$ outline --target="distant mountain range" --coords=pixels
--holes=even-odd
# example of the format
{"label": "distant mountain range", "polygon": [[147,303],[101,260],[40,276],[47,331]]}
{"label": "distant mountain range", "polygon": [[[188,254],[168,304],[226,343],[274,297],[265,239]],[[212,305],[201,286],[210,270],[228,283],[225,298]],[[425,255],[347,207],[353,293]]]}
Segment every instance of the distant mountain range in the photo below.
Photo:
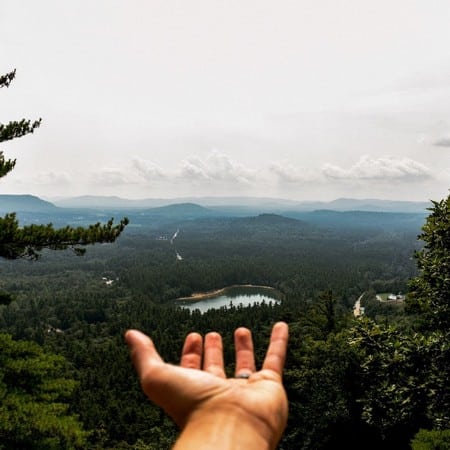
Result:
{"label": "distant mountain range", "polygon": [[184,216],[191,214],[205,216],[210,214],[215,215],[225,212],[238,215],[268,213],[302,212],[322,210],[341,211],[403,212],[413,213],[424,212],[431,206],[431,202],[398,201],[374,199],[362,199],[342,198],[327,202],[311,201],[299,202],[283,199],[251,197],[211,197],[131,200],[118,197],[86,196],[55,200],[50,202],[31,195],[0,195],[0,212],[22,211],[31,212],[56,212],[57,208],[92,209],[101,211],[122,210],[140,210],[157,215],[171,215],[180,214]]}
{"label": "distant mountain range", "polygon": [[268,207],[285,207],[298,205],[298,202],[289,200],[268,198],[250,197],[191,197],[169,198],[163,199],[159,198],[133,199],[127,199],[114,196],[81,196],[77,197],[51,200],[56,206],[72,208],[93,208],[97,209],[106,208],[120,208],[124,209],[137,208],[151,208],[171,205],[172,204],[197,204],[206,207]]}
{"label": "distant mountain range", "polygon": [[0,195],[0,213],[17,212],[47,212],[49,213],[54,212],[58,209],[53,203],[43,200],[38,197],[31,195]]}
{"label": "distant mountain range", "polygon": [[324,209],[336,211],[356,211],[391,212],[422,212],[431,206],[431,202],[398,201],[374,199],[361,199],[341,198],[328,202],[307,202],[303,203],[303,206],[307,206],[309,210],[317,210]]}
{"label": "distant mountain range", "polygon": [[[16,212],[21,225],[50,223],[59,228],[67,225],[78,226],[86,226],[98,222],[105,222],[111,218],[118,220],[124,216],[131,220],[126,232],[131,233],[145,228],[154,230],[182,228],[184,232],[199,226],[213,233],[217,231],[217,227],[227,229],[232,234],[235,227],[245,229],[250,235],[258,230],[263,234],[268,229],[278,229],[285,233],[298,233],[299,229],[306,230],[309,226],[350,231],[363,228],[382,229],[389,231],[407,230],[417,232],[423,224],[429,205],[423,202],[386,201],[378,200],[338,199],[331,202],[296,202],[285,200],[254,198],[196,198],[195,202],[179,201],[187,199],[157,200],[128,200],[115,197],[94,197],[71,199],[52,203],[30,195],[0,195],[0,217],[9,212]],[[151,202],[162,205],[148,207]]]}

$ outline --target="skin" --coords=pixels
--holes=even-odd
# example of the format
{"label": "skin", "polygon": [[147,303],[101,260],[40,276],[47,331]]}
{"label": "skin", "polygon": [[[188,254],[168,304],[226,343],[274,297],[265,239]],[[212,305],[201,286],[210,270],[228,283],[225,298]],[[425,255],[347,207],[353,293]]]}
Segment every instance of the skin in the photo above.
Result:
{"label": "skin", "polygon": [[207,334],[204,339],[197,333],[190,333],[185,340],[179,366],[166,363],[162,360],[150,338],[137,330],[126,331],[125,339],[130,349],[132,361],[139,377],[143,391],[155,403],[164,409],[180,427],[181,432],[174,447],[175,450],[226,450],[237,449],[254,450],[275,449],[286,426],[288,410],[288,402],[282,383],[282,376],[288,340],[288,326],[283,322],[277,322],[273,327],[267,352],[261,370],[256,371],[252,338],[250,330],[243,328],[236,329],[234,335],[236,358],[235,376],[250,374],[249,378],[226,378],[224,367],[222,341],[220,334],[213,332]]}

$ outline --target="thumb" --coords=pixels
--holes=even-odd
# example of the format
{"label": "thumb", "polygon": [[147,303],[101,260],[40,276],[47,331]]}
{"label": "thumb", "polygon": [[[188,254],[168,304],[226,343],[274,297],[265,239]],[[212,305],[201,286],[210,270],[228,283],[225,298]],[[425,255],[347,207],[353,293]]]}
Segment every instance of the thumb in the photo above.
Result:
{"label": "thumb", "polygon": [[152,340],[148,336],[141,332],[136,330],[128,330],[125,334],[125,340],[130,350],[132,362],[141,381],[147,376],[154,366],[161,365],[163,361],[156,349]]}

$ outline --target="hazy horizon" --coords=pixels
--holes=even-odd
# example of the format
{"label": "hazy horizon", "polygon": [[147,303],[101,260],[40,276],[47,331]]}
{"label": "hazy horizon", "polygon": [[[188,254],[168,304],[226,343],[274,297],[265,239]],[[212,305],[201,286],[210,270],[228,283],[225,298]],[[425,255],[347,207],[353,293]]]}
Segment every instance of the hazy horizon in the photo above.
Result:
{"label": "hazy horizon", "polygon": [[1,144],[7,158],[18,158],[15,170],[0,181],[0,194],[31,194],[46,198],[100,195],[133,199],[199,197],[265,197],[301,201],[328,201],[345,198],[421,201],[437,200],[448,195],[450,172],[450,2],[350,0],[342,3],[328,0],[220,2],[216,0],[166,1],[81,0],[74,4],[50,0],[40,2],[4,0],[0,20],[0,43],[2,54],[0,75],[17,68],[17,77],[8,89],[1,89],[0,121],[43,118],[42,126],[33,135]]}
{"label": "hazy horizon", "polygon": [[207,195],[189,196],[156,197],[129,197],[117,195],[100,195],[85,194],[77,196],[36,196],[48,201],[58,201],[81,198],[113,198],[132,201],[159,200],[164,201],[190,199],[212,199],[221,200],[225,199],[245,201],[246,200],[256,200],[277,201],[295,203],[309,203],[322,202],[327,203],[344,200],[361,201],[399,202],[410,202],[414,203],[427,202],[434,199],[420,200],[400,200],[395,198],[391,199],[370,197],[336,197],[329,200],[325,200],[309,199],[299,200],[281,197],[259,196],[235,196],[219,195],[211,196]]}

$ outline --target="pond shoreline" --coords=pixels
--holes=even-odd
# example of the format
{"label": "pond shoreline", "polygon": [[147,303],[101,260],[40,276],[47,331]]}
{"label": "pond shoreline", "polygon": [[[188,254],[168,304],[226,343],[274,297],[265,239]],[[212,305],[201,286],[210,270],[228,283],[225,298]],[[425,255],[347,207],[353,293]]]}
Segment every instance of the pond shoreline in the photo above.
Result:
{"label": "pond shoreline", "polygon": [[194,293],[190,296],[186,297],[180,297],[175,299],[174,301],[179,302],[177,301],[184,302],[196,302],[212,298],[224,293],[228,290],[234,288],[254,288],[265,289],[274,291],[278,290],[270,286],[266,286],[249,284],[236,284],[238,285],[233,285],[223,288],[212,291],[196,293]]}

